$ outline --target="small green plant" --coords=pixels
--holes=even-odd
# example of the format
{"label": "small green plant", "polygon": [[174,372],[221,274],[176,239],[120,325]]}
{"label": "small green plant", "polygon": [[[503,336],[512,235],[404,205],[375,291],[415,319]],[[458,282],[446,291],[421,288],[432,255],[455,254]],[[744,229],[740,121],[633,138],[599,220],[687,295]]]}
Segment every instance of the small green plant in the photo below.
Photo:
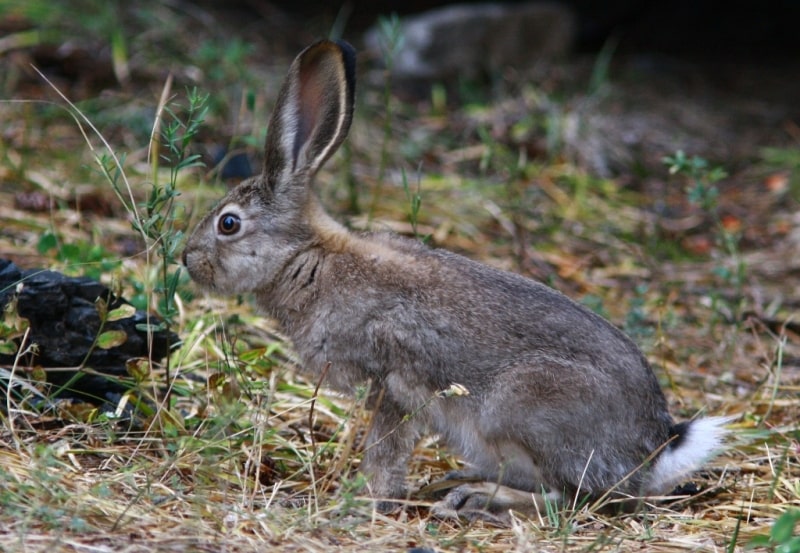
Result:
{"label": "small green plant", "polygon": [[[164,105],[160,111],[168,117],[169,121],[158,120],[156,129],[160,125],[161,133],[154,133],[150,151],[156,153],[151,158],[152,177],[150,191],[144,203],[136,203],[123,169],[124,159],[108,154],[99,154],[98,159],[102,172],[125,207],[133,216],[133,228],[145,239],[147,262],[151,266],[151,253],[155,253],[158,259],[155,284],[148,287],[157,297],[157,310],[162,319],[162,323],[140,325],[139,330],[154,332],[162,330],[169,331],[178,312],[175,300],[182,273],[177,257],[184,237],[176,222],[182,215],[182,207],[176,199],[180,194],[177,188],[179,176],[186,170],[203,165],[200,155],[191,152],[190,146],[203,123],[208,110],[207,104],[208,96],[198,93],[197,88],[187,91],[185,113]],[[170,359],[167,355],[165,370],[167,391],[171,388]],[[168,176],[163,183],[160,175],[161,161],[167,166]]]}
{"label": "small green plant", "polygon": [[580,303],[599,315],[607,319],[611,318],[609,313],[604,304],[602,297],[594,294],[588,294],[580,298]]}
{"label": "small green plant", "polygon": [[[210,87],[227,90],[226,94],[217,94],[206,99],[205,104],[210,112],[216,114],[225,114],[231,111],[231,103],[236,104],[237,100],[232,99],[240,95],[244,96],[244,105],[252,111],[255,101],[255,91],[258,85],[247,63],[247,59],[256,50],[252,44],[236,37],[226,37],[225,41],[218,38],[205,40],[201,43],[194,56],[194,61],[202,69]],[[250,137],[243,137],[243,141]]]}
{"label": "small green plant", "polygon": [[744,309],[742,292],[746,279],[746,265],[741,254],[739,225],[725,223],[719,209],[719,191],[716,184],[727,176],[723,168],[709,165],[708,161],[698,156],[689,157],[679,149],[674,156],[667,156],[662,161],[668,166],[670,174],[683,176],[687,180],[686,192],[688,201],[708,216],[715,229],[717,245],[725,255],[713,269],[713,274],[722,284],[733,287],[736,300],[725,299],[716,289],[711,295],[712,311],[718,315],[738,322]]}
{"label": "small green plant", "polygon": [[0,354],[7,355],[15,355],[19,349],[16,341],[24,336],[29,327],[29,321],[18,314],[18,298],[15,293],[0,312]]}
{"label": "small green plant", "polygon": [[196,53],[196,62],[205,69],[208,77],[211,81],[221,83],[234,83],[241,82],[247,78],[246,63],[247,57],[253,53],[255,49],[253,45],[237,37],[229,38],[225,40],[206,40],[202,42]]}
{"label": "small green plant", "polygon": [[[200,154],[190,152],[190,146],[206,117],[208,96],[200,94],[195,88],[187,92],[187,102],[185,118],[181,118],[176,112],[165,106],[164,110],[171,119],[163,128],[161,135],[166,151],[161,157],[169,166],[169,177],[163,185],[159,182],[158,156],[153,156],[153,164],[151,192],[144,206],[146,219],[136,218],[140,232],[149,238],[158,253],[160,282],[153,290],[159,298],[159,312],[164,321],[155,330],[170,329],[178,312],[175,300],[181,277],[181,267],[177,259],[183,240],[183,232],[177,228],[176,222],[182,210],[175,199],[180,195],[177,189],[178,177],[183,171],[203,165]],[[171,390],[170,365],[170,356],[166,356],[166,389]]]}
{"label": "small green plant", "polygon": [[[124,303],[118,307],[109,310],[110,294],[109,297],[98,297],[95,301],[95,306],[99,319],[99,324],[92,343],[87,350],[79,366],[83,369],[87,367],[91,356],[97,350],[106,350],[123,345],[128,339],[127,333],[123,330],[106,328],[109,323],[131,317],[135,314],[136,308],[130,304]],[[58,395],[61,391],[72,388],[73,384],[85,375],[85,371],[76,371],[74,375],[56,391],[53,395]],[[119,297],[119,289],[111,292]]]}
{"label": "small green plant", "polygon": [[421,185],[419,178],[417,180],[417,186],[415,191],[411,190],[405,170],[402,170],[402,180],[403,186],[409,206],[409,221],[411,225],[414,236],[424,242],[425,242],[431,237],[428,235],[421,237],[418,232],[419,212],[422,204]]}
{"label": "small green plant", "polygon": [[687,193],[690,203],[699,207],[713,216],[718,218],[718,200],[719,192],[715,184],[728,175],[721,167],[709,167],[708,161],[703,158],[696,156],[689,157],[681,150],[677,150],[674,156],[667,156],[662,160],[669,167],[669,173],[673,175],[682,175],[688,177],[689,181],[687,189]]}
{"label": "small green plant", "polygon": [[66,264],[67,270],[79,269],[82,274],[98,280],[102,275],[118,268],[121,264],[120,260],[111,252],[98,243],[90,243],[83,241],[65,242],[58,232],[54,229],[46,232],[41,235],[37,244],[37,250],[41,255],[53,251],[57,260]]}
{"label": "small green plant", "polygon": [[645,284],[638,284],[635,288],[635,294],[630,300],[629,309],[626,315],[623,328],[626,333],[638,342],[650,337],[654,334],[654,330],[648,320],[648,315],[646,309],[646,294],[649,287]]}
{"label": "small green plant", "polygon": [[27,466],[22,473],[17,466],[0,467],[0,510],[13,514],[23,521],[28,516],[46,528],[63,528],[65,524],[70,525],[74,503],[73,498],[64,485],[64,479],[62,475],[63,461],[59,459],[59,444],[37,444],[31,448]]}
{"label": "small green plant", "polygon": [[761,549],[775,553],[800,553],[800,532],[797,531],[800,524],[800,509],[789,509],[776,519],[771,528],[769,534],[755,536],[749,540],[746,546],[746,550]]}
{"label": "small green plant", "polygon": [[598,54],[592,69],[588,90],[589,95],[596,95],[602,92],[606,88],[609,81],[609,77],[611,61],[619,43],[618,37],[613,36],[606,40],[606,41]]}
{"label": "small green plant", "polygon": [[[175,201],[179,194],[177,187],[179,175],[186,170],[204,165],[199,154],[191,153],[190,146],[204,121],[208,110],[207,105],[208,95],[200,95],[195,88],[187,92],[187,103],[184,120],[174,111],[166,106],[164,110],[172,120],[163,127],[161,135],[166,152],[160,156],[169,166],[169,177],[163,185],[159,181],[158,160],[154,155],[153,164],[151,192],[144,206],[146,218],[136,220],[134,227],[150,239],[160,258],[160,284],[155,290],[160,297],[159,312],[164,319],[165,328],[172,324],[177,311],[174,301],[181,274],[181,268],[177,260],[178,252],[183,240],[183,232],[177,228],[176,222],[183,208]],[[170,268],[177,265],[175,269]]]}
{"label": "small green plant", "polygon": [[366,477],[361,473],[357,473],[349,478],[344,478],[340,483],[335,499],[335,506],[334,519],[346,521],[348,518],[361,516],[371,510],[372,502],[364,497],[367,486]]}

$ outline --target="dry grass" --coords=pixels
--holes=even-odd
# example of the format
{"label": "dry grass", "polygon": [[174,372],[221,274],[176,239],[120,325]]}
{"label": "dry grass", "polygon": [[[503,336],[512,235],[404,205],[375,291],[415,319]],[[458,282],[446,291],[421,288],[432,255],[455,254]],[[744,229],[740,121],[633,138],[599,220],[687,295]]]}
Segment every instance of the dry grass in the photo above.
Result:
{"label": "dry grass", "polygon": [[[740,413],[730,449],[693,478],[701,494],[652,502],[640,513],[610,516],[590,506],[575,506],[502,528],[431,519],[426,501],[412,496],[400,514],[377,514],[361,493],[357,467],[369,415],[358,398],[341,398],[298,375],[290,349],[270,322],[255,315],[249,302],[196,296],[188,283],[182,286],[177,327],[183,345],[172,355],[172,406],[164,405],[164,369],[159,367],[115,403],[41,402],[34,391],[3,398],[0,431],[0,551],[405,551],[414,546],[439,551],[742,551],[753,536],[766,534],[782,512],[800,506],[800,338],[797,325],[797,192],[788,188],[752,207],[738,223],[748,229],[740,250],[748,279],[739,289],[717,275],[736,261],[717,246],[718,230],[701,222],[685,232],[667,230],[651,208],[656,198],[624,188],[620,182],[596,179],[565,159],[528,158],[507,120],[518,120],[532,107],[524,102],[498,103],[467,111],[437,114],[425,107],[397,104],[388,175],[371,217],[343,214],[349,199],[344,176],[356,175],[362,207],[372,205],[382,128],[380,94],[364,90],[347,157],[339,155],[319,178],[319,189],[331,211],[354,226],[387,226],[410,234],[408,199],[398,172],[404,168],[413,189],[420,183],[423,201],[417,231],[437,244],[499,266],[545,279],[572,296],[590,302],[636,338],[652,361],[678,419],[705,409],[714,414]],[[57,252],[36,250],[43,231],[56,229],[64,244],[100,245],[112,268],[102,273],[101,280],[122,282],[125,295],[134,296],[153,274],[128,218],[101,176],[84,168],[96,164],[73,119],[42,103],[0,102],[3,144],[0,148],[0,254],[25,267],[44,266],[79,274],[99,267],[98,259],[59,258]],[[108,123],[102,133],[117,152],[128,151],[125,169],[137,198],[149,192],[148,142],[123,125]],[[430,440],[419,445],[410,467],[409,486],[418,489],[457,465],[457,461]],[[223,191],[197,170],[181,176],[182,225]],[[763,172],[749,167],[723,185],[720,206],[735,214],[743,195],[764,196]],[[270,86],[236,125],[255,135],[275,90]],[[151,91],[149,103],[127,93],[115,98],[121,118],[158,104],[158,92]],[[60,100],[39,81],[37,86],[12,90],[14,98]],[[220,115],[211,115],[208,135],[233,132]],[[678,193],[666,198],[683,215],[699,217]],[[145,399],[155,410],[129,417],[135,399]],[[21,198],[40,193],[44,207],[37,211]],[[114,111],[101,111],[103,121],[114,121]]]}

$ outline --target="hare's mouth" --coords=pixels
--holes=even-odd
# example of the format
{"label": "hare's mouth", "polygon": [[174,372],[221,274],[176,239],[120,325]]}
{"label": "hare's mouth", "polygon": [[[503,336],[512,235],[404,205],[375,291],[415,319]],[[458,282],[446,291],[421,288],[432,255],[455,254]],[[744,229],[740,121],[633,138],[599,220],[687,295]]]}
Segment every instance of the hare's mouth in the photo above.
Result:
{"label": "hare's mouth", "polygon": [[206,257],[184,252],[183,259],[183,264],[192,280],[202,287],[215,291],[218,289],[216,282],[214,269],[212,264]]}

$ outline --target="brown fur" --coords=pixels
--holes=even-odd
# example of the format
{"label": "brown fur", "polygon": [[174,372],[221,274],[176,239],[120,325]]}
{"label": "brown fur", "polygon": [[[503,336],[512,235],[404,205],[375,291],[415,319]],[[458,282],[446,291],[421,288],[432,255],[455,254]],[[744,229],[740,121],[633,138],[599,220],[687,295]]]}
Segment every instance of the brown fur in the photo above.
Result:
{"label": "brown fur", "polygon": [[[325,214],[309,187],[317,170],[345,138],[352,114],[354,53],[348,46],[323,40],[302,52],[291,67],[270,123],[263,175],[239,185],[201,221],[187,243],[183,260],[196,283],[219,294],[253,292],[260,307],[276,318],[291,339],[306,371],[319,377],[328,365],[326,384],[347,393],[370,382],[374,415],[362,467],[381,508],[389,508],[391,499],[404,498],[406,463],[418,438],[435,432],[468,463],[464,475],[480,482],[457,487],[444,499],[439,512],[474,512],[482,500],[488,517],[510,508],[535,507],[535,494],[601,494],[611,489],[630,494],[661,491],[712,453],[720,441],[722,420],[706,419],[698,425],[675,426],[653,371],[633,342],[602,318],[543,284],[390,234],[352,234]],[[240,218],[240,229],[225,235],[217,222],[225,214]],[[468,396],[440,394],[455,383],[468,389]],[[503,484],[502,493],[487,493],[488,483]],[[670,438],[676,440],[651,459]]]}

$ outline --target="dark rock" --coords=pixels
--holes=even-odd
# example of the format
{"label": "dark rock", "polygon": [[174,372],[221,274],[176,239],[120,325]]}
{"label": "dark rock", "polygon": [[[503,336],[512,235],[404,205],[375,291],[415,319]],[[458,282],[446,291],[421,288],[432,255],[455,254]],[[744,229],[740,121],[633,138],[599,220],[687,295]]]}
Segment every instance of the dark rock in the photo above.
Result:
{"label": "dark rock", "polygon": [[[534,1],[519,3],[497,3],[455,4],[404,18],[401,24],[402,44],[393,61],[392,78],[402,86],[420,87],[420,83],[451,82],[456,79],[472,80],[501,71],[508,66],[523,72],[531,69],[537,64],[566,56],[574,41],[575,23],[573,14],[570,9],[559,3]],[[375,26],[365,34],[365,43],[377,58],[384,47],[380,27]]]}
{"label": "dark rock", "polygon": [[[180,339],[175,333],[161,330],[153,333],[151,346],[149,346],[147,332],[136,327],[145,324],[158,325],[161,320],[138,309],[132,317],[106,323],[101,329],[101,321],[96,302],[101,297],[111,310],[130,303],[116,296],[103,284],[87,277],[70,277],[54,271],[34,269],[22,270],[9,260],[0,259],[0,306],[5,307],[17,294],[17,313],[30,322],[30,332],[23,348],[36,343],[36,352],[23,354],[17,367],[20,372],[37,367],[43,368],[47,375],[47,382],[60,397],[76,397],[105,401],[116,396],[127,388],[118,377],[127,377],[126,361],[136,358],[148,358],[159,362]],[[121,345],[107,349],[92,347],[99,331],[120,330],[128,337]],[[80,378],[71,383],[69,389],[58,390],[78,374],[80,367],[88,367],[101,374],[82,374]],[[0,364],[11,365],[17,356],[0,354]],[[20,345],[21,337],[15,341]]]}

